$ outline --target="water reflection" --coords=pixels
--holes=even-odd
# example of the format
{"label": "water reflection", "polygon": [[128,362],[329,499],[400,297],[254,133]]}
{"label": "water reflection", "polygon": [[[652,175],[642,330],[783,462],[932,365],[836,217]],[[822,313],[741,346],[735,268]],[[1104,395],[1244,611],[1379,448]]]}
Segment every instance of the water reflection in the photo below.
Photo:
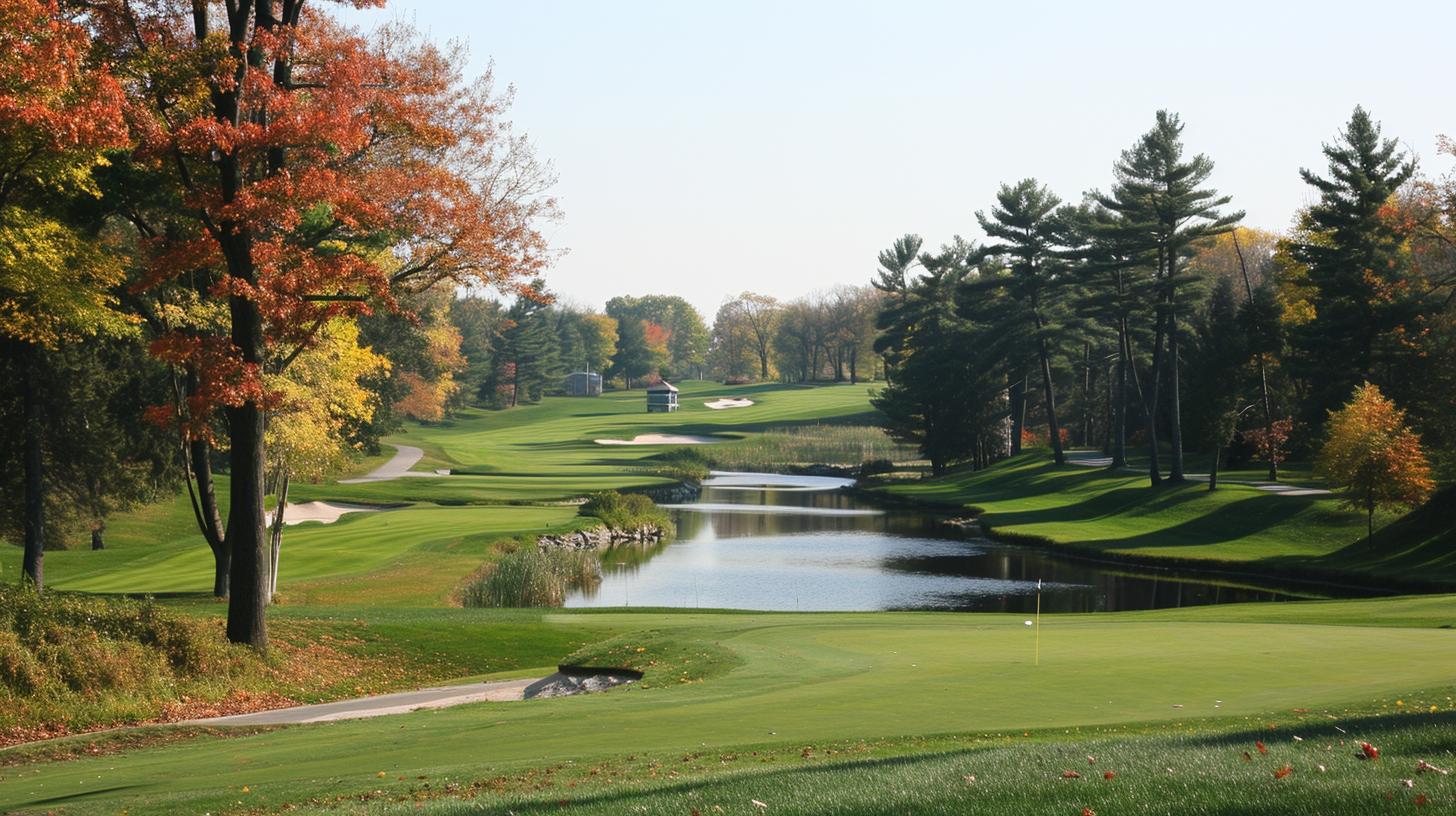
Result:
{"label": "water reflection", "polygon": [[698,502],[672,509],[679,533],[673,543],[611,551],[604,559],[601,586],[569,596],[566,606],[647,606],[829,611],[919,609],[1029,612],[1034,608],[1036,581],[1043,580],[1042,609],[1051,612],[1132,610],[1233,602],[1286,600],[1294,596],[1278,590],[1223,585],[1172,573],[1145,573],[1070,559],[1036,549],[957,537],[928,514],[876,508],[838,491],[799,488],[755,474],[732,474],[732,479],[705,488]]}

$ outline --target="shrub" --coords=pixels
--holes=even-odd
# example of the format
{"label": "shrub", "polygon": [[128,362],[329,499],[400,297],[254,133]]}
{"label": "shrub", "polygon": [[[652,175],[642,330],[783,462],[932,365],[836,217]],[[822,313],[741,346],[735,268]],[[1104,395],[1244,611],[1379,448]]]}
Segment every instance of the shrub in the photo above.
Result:
{"label": "shrub", "polygon": [[156,716],[165,704],[187,690],[225,688],[236,679],[257,677],[265,664],[245,648],[229,646],[216,622],[192,618],[145,601],[94,598],[54,592],[38,594],[26,588],[0,587],[0,743],[34,734],[37,726],[60,734],[72,728]]}
{"label": "shrub", "polygon": [[580,515],[595,517],[611,528],[621,530],[652,526],[664,530],[671,530],[671,519],[647,496],[639,494],[623,494],[616,491],[604,491],[589,494],[579,511]]}

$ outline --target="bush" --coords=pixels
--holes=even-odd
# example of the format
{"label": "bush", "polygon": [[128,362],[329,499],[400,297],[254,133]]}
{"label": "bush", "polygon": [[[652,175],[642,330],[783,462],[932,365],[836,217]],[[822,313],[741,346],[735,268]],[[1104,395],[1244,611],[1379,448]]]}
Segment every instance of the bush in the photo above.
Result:
{"label": "bush", "polygon": [[465,584],[460,593],[461,604],[466,607],[558,607],[563,604],[568,590],[593,585],[600,580],[600,564],[594,552],[579,550],[522,548],[489,565]]}
{"label": "bush", "polygon": [[264,664],[248,650],[228,645],[217,622],[191,618],[145,601],[95,598],[52,592],[41,595],[27,588],[0,587],[0,743],[35,735],[37,727],[61,734],[72,728],[156,716],[164,704],[188,689],[227,687],[235,679],[258,676]]}
{"label": "bush", "polygon": [[595,517],[611,528],[621,530],[634,529],[646,526],[653,527],[666,531],[672,529],[671,519],[649,497],[639,494],[623,494],[616,491],[604,491],[589,494],[579,511],[579,515]]}

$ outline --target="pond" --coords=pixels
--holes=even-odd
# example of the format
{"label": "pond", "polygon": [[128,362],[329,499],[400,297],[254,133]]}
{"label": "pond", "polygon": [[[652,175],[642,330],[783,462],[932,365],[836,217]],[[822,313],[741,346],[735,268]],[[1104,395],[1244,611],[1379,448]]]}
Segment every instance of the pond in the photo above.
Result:
{"label": "pond", "polygon": [[1310,593],[1213,582],[1208,577],[1090,562],[1031,547],[1004,544],[960,533],[935,515],[919,511],[882,508],[838,489],[850,480],[765,474],[714,473],[695,502],[669,506],[678,527],[676,539],[648,550],[616,549],[603,556],[603,580],[596,588],[575,591],[566,601],[567,607],[642,606],[797,611],[941,610],[1031,612],[1036,608],[1038,580],[1044,612],[1117,611],[1311,597]]}

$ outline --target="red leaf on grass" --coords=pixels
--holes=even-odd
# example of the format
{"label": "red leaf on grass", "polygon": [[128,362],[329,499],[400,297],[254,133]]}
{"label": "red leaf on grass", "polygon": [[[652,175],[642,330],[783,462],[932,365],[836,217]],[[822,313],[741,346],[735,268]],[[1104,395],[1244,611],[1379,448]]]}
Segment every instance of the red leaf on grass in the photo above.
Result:
{"label": "red leaf on grass", "polygon": [[1115,772],[1109,770],[1105,771],[1103,775],[1105,780],[1110,780],[1114,779],[1116,775]]}
{"label": "red leaf on grass", "polygon": [[1256,741],[1256,747],[1261,755],[1268,755],[1268,749],[1266,745],[1261,741]]}
{"label": "red leaf on grass", "polygon": [[1061,778],[1066,779],[1072,779],[1081,778],[1081,774],[1079,772],[1072,770],[1066,770],[1061,773]]}
{"label": "red leaf on grass", "polygon": [[1361,750],[1365,758],[1373,760],[1379,759],[1380,754],[1378,749],[1369,743],[1367,742],[1361,742],[1360,745]]}
{"label": "red leaf on grass", "polygon": [[1275,779],[1282,779],[1288,776],[1292,773],[1292,766],[1286,765],[1273,772]]}

